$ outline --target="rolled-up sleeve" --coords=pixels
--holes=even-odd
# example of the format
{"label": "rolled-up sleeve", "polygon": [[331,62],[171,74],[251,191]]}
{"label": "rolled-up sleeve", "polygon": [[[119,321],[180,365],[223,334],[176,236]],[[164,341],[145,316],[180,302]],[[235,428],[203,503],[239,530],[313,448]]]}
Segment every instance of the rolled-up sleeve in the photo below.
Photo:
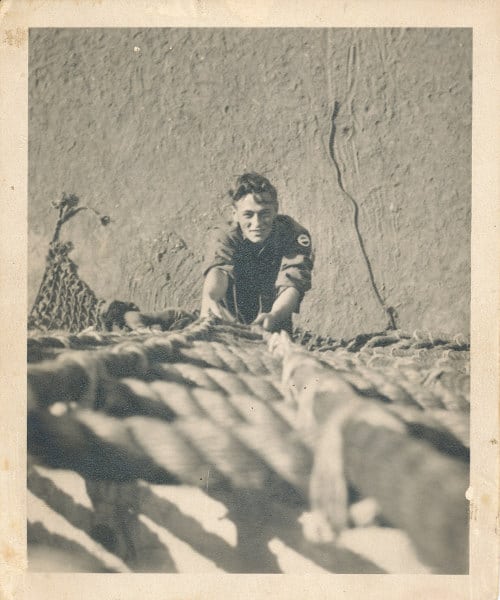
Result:
{"label": "rolled-up sleeve", "polygon": [[276,281],[275,287],[281,290],[288,287],[295,287],[300,293],[302,298],[305,293],[311,289],[311,285],[313,265],[313,256],[311,239],[309,234],[305,229],[294,236],[288,245],[281,261],[280,269]]}
{"label": "rolled-up sleeve", "polygon": [[219,229],[211,231],[207,244],[207,248],[203,265],[203,276],[206,276],[209,270],[216,267],[224,270],[228,275],[233,276],[234,264],[234,256],[236,247],[233,239],[225,232]]}

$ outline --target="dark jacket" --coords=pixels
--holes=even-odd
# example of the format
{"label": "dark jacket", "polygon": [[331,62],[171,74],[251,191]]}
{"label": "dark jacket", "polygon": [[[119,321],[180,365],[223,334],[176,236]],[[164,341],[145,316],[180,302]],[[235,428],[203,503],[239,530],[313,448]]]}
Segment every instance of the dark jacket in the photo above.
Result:
{"label": "dark jacket", "polygon": [[262,247],[244,238],[239,225],[234,225],[225,231],[217,229],[209,243],[207,252],[205,256],[204,275],[212,268],[217,267],[223,269],[229,276],[229,284],[226,296],[226,307],[241,323],[251,323],[259,312],[269,312],[276,298],[282,290],[288,287],[294,287],[300,292],[301,298],[311,287],[311,275],[313,264],[311,241],[309,233],[305,228],[286,215],[277,215],[273,224],[272,232]]}

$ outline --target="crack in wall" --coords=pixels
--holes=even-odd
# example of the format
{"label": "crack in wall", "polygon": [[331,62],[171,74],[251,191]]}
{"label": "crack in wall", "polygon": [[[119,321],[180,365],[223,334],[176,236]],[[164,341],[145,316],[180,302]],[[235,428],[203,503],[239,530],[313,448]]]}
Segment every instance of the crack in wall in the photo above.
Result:
{"label": "crack in wall", "polygon": [[353,208],[353,222],[359,246],[361,251],[368,271],[370,283],[378,302],[389,319],[387,329],[397,329],[396,320],[396,312],[393,306],[387,306],[378,289],[374,276],[372,266],[365,247],[364,241],[359,228],[359,205],[352,195],[346,191],[343,182],[341,170],[335,155],[334,145],[336,132],[336,121],[340,108],[340,103],[335,100],[331,118],[331,124],[328,147],[328,153],[336,172],[338,185],[342,192],[351,201]]}

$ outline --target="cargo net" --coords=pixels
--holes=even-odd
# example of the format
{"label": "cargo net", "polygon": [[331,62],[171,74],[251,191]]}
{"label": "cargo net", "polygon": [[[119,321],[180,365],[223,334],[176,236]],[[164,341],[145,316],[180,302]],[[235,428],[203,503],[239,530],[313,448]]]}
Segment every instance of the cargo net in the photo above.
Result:
{"label": "cargo net", "polygon": [[46,267],[41,285],[28,319],[28,329],[45,331],[54,330],[62,330],[70,332],[78,332],[91,326],[100,326],[99,308],[101,304],[92,290],[79,276],[77,266],[68,255],[72,248],[72,243],[64,243],[55,241],[50,244]]}
{"label": "cargo net", "polygon": [[74,245],[70,242],[59,242],[59,236],[63,225],[78,213],[84,210],[90,210],[99,217],[102,225],[107,225],[110,221],[109,217],[100,215],[97,210],[84,206],[79,206],[79,198],[73,194],[63,194],[61,201],[51,204],[59,213],[53,237],[49,245],[49,250],[46,260],[46,266],[41,284],[28,318],[28,330],[38,330],[42,331],[57,330],[62,330],[70,332],[78,332],[90,326],[101,327],[100,310],[101,303],[91,288],[79,277],[77,265],[68,257]]}
{"label": "cargo net", "polygon": [[[293,337],[214,319],[202,319],[177,309],[163,313],[163,327],[146,326],[134,331],[108,327],[80,332],[32,332],[28,339],[28,526],[29,562],[31,570],[107,572],[148,571],[152,572],[467,573],[468,564],[468,506],[465,495],[468,484],[469,444],[469,344],[463,337],[432,336],[427,332],[386,331],[341,341],[296,330]],[[57,326],[79,321],[61,312]],[[87,311],[83,326],[96,314]]]}

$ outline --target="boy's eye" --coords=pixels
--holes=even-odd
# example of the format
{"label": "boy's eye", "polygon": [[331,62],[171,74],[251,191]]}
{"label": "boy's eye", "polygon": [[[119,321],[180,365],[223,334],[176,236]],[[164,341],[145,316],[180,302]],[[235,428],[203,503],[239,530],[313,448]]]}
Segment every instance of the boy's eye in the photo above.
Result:
{"label": "boy's eye", "polygon": [[253,217],[256,213],[260,218],[268,219],[271,215],[271,211],[265,211],[259,212],[257,213],[249,211],[244,211],[243,216],[244,218],[249,219]]}

